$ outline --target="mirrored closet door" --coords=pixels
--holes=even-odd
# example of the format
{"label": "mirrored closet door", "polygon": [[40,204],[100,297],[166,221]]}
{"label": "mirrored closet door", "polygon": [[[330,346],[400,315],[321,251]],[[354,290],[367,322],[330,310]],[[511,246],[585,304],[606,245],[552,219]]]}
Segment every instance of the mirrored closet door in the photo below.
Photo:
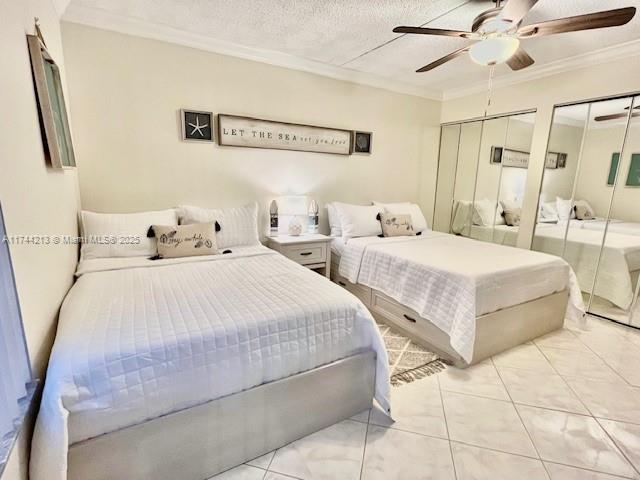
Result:
{"label": "mirrored closet door", "polygon": [[546,167],[541,192],[537,224],[532,249],[564,257],[574,270],[589,313],[639,327],[640,319],[636,309],[638,294],[638,278],[640,271],[640,117],[640,100],[630,96],[556,107],[549,139]]}
{"label": "mirrored closet door", "polygon": [[441,132],[440,153],[434,217],[434,229],[483,241],[512,245],[516,244],[535,118],[535,113],[518,113],[443,125]]}

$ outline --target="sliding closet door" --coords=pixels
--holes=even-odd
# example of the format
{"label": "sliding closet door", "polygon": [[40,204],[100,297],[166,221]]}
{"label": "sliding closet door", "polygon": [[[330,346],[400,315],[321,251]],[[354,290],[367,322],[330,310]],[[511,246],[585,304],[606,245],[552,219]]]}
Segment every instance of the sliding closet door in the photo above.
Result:
{"label": "sliding closet door", "polygon": [[482,121],[461,124],[458,151],[457,165],[455,177],[453,196],[453,206],[451,218],[451,233],[467,236],[471,236],[472,214],[472,207],[475,191],[477,170],[483,126]]}
{"label": "sliding closet door", "polygon": [[459,143],[461,132],[461,124],[442,126],[441,133],[438,169],[433,227],[433,230],[449,233],[452,215],[454,190],[458,158]]}
{"label": "sliding closet door", "polygon": [[495,222],[503,219],[498,209],[499,193],[502,171],[502,161],[505,157],[504,150],[509,129],[509,116],[485,120],[484,122],[480,147],[480,155],[477,170],[473,205],[475,207],[470,229],[470,236],[475,239],[489,242],[493,242]]}
{"label": "sliding closet door", "polygon": [[[638,317],[636,309],[638,290],[638,278],[640,271],[640,122],[640,101],[637,97],[612,101],[602,106],[596,114],[600,118],[599,127],[593,134],[597,139],[597,148],[585,157],[595,168],[596,154],[602,165],[598,174],[601,180],[606,177],[608,195],[603,195],[601,208],[608,210],[607,220],[604,225],[605,236],[595,283],[594,295],[591,300],[590,312],[624,323],[638,325]],[[606,198],[610,198],[610,204],[606,205]],[[634,116],[633,111],[639,112]]]}
{"label": "sliding closet door", "polygon": [[[563,257],[572,267],[575,273],[586,304],[592,313],[602,313],[605,308],[629,308],[633,297],[629,269],[624,264],[622,250],[613,245],[627,242],[628,238],[618,237],[607,232],[609,216],[618,184],[618,167],[620,155],[626,138],[626,120],[611,116],[621,112],[629,112],[631,99],[616,99],[556,108],[549,141],[545,171],[541,193],[538,220],[534,236],[533,249]],[[623,282],[626,288],[620,288]]]}
{"label": "sliding closet door", "polygon": [[498,187],[498,206],[499,214],[496,218],[492,242],[505,245],[514,246],[516,245],[527,177],[529,160],[535,121],[535,113],[513,115],[508,118],[507,133],[502,158],[500,180]]}

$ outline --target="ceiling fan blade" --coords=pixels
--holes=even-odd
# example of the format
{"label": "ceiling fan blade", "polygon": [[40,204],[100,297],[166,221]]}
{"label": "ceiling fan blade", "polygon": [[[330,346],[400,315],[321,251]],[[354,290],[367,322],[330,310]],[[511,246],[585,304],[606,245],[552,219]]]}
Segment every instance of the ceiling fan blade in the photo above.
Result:
{"label": "ceiling fan blade", "polygon": [[[593,119],[598,122],[602,121],[606,121],[618,119],[625,119],[629,117],[628,113],[621,113],[617,114],[613,114],[598,116],[597,116]],[[631,116],[632,118],[639,117],[640,117],[640,113],[633,113]]]}
{"label": "ceiling fan blade", "polygon": [[429,71],[457,57],[465,53],[469,50],[469,46],[462,48],[451,53],[423,67],[415,71],[418,73]]}
{"label": "ceiling fan blade", "polygon": [[535,5],[539,0],[509,0],[503,8],[500,16],[505,20],[512,22],[514,25],[520,22]]}
{"label": "ceiling fan blade", "polygon": [[558,19],[522,27],[518,31],[518,35],[522,37],[530,37],[548,35],[568,32],[603,28],[623,25],[629,22],[634,16],[636,12],[636,7],[628,7],[624,8]]}
{"label": "ceiling fan blade", "polygon": [[447,36],[467,38],[471,38],[474,34],[472,32],[451,30],[420,27],[402,26],[398,26],[393,29],[393,33],[417,34],[432,35]]}
{"label": "ceiling fan blade", "polygon": [[506,62],[512,70],[517,71],[529,67],[535,63],[534,59],[521,47],[520,47],[510,59]]}

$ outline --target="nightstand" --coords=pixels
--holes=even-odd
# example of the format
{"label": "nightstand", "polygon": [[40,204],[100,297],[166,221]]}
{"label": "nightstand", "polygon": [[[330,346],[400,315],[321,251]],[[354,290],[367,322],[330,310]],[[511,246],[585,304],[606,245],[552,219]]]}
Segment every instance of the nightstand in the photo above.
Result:
{"label": "nightstand", "polygon": [[321,270],[326,277],[330,279],[331,255],[331,249],[329,244],[333,238],[320,234],[304,234],[299,236],[281,235],[272,237],[268,237],[267,242],[268,247],[279,252],[288,258],[308,268]]}

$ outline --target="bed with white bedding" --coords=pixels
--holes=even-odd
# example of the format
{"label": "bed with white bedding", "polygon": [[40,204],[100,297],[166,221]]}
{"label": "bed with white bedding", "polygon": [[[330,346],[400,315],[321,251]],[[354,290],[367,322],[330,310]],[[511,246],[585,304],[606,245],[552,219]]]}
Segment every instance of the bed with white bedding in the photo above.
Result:
{"label": "bed with white bedding", "polygon": [[[80,262],[77,273],[79,278],[64,301],[33,441],[31,467],[31,480],[67,480],[68,450],[155,422],[170,421],[175,412],[184,412],[269,385],[365,352],[375,352],[375,398],[385,409],[389,409],[389,378],[386,351],[373,318],[359,300],[324,278],[262,246],[235,247],[232,254],[151,261],[146,258],[99,258]],[[248,448],[244,455],[259,453]],[[258,431],[252,435],[269,435]]]}
{"label": "bed with white bedding", "polygon": [[[584,312],[581,296],[570,266],[560,258],[536,252],[502,246],[438,232],[425,231],[419,236],[386,238],[374,237],[353,238],[347,241],[336,240],[333,270],[333,278],[359,295],[374,313],[393,318],[430,346],[453,357],[453,361],[464,366],[477,362],[490,355],[560,327],[567,311],[570,315],[579,316]],[[418,327],[425,328],[427,322],[436,327],[421,333]],[[567,310],[567,294],[572,297]],[[496,342],[496,334],[505,337]]]}
{"label": "bed with white bedding", "polygon": [[[582,290],[588,292],[592,289],[603,239],[604,221],[600,220],[586,221],[572,220],[568,232],[566,222],[555,223],[537,223],[533,244],[534,250],[564,257],[574,270]],[[635,228],[633,223],[615,222],[610,224],[599,267],[599,277],[594,294],[607,300],[623,309],[627,309],[633,300],[635,287],[640,271],[640,238],[636,235],[630,234]],[[493,239],[495,243],[510,244],[517,238],[518,228],[497,224],[495,228],[473,225],[470,230],[471,237],[486,241]],[[565,233],[567,237],[566,248],[564,243]]]}

